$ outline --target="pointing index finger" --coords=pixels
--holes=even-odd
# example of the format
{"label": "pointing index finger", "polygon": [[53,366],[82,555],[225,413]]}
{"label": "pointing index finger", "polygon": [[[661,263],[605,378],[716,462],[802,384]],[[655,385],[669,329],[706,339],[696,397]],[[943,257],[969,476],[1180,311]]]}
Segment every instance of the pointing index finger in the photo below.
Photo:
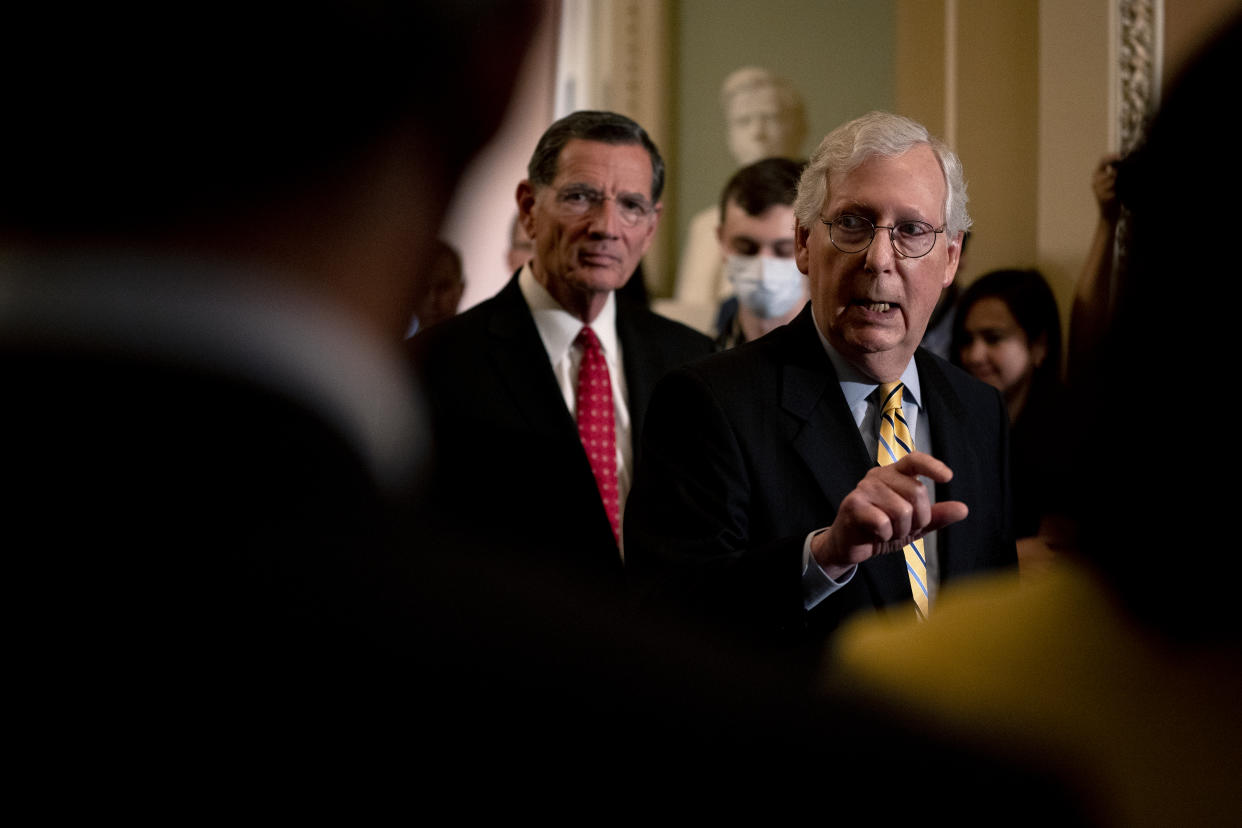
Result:
{"label": "pointing index finger", "polygon": [[945,483],[952,479],[954,473],[946,464],[929,454],[917,451],[908,454],[892,466],[903,474],[911,476],[924,476],[937,483]]}

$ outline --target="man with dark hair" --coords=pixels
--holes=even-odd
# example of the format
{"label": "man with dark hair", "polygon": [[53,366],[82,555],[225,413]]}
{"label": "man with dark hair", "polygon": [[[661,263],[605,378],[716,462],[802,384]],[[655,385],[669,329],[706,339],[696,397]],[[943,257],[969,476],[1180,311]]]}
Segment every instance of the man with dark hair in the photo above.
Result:
{"label": "man with dark hair", "polygon": [[798,269],[794,257],[794,219],[793,205],[802,164],[784,158],[769,158],[744,167],[732,176],[722,192],[717,235],[724,261],[726,275],[737,293],[722,305],[718,324],[717,348],[724,349],[754,339],[792,320],[807,300],[806,279]]}
{"label": "man with dark hair", "polygon": [[[560,167],[561,153],[570,142],[576,140],[592,141],[615,146],[636,146],[645,151],[651,167],[650,198],[658,215],[665,176],[664,162],[656,146],[643,128],[630,119],[615,113],[600,111],[579,111],[557,121],[542,135],[528,164],[528,184],[532,187],[547,187],[554,183]],[[519,210],[522,207],[519,187]]]}
{"label": "man with dark hair", "polygon": [[432,489],[447,523],[581,570],[613,577],[621,573],[623,534],[621,520],[650,391],[656,380],[670,368],[710,351],[710,341],[697,332],[616,298],[651,243],[660,216],[664,163],[647,133],[631,119],[609,112],[583,111],[553,123],[540,140],[516,194],[520,221],[534,243],[534,256],[497,296],[411,341],[415,361],[431,400],[437,465]]}

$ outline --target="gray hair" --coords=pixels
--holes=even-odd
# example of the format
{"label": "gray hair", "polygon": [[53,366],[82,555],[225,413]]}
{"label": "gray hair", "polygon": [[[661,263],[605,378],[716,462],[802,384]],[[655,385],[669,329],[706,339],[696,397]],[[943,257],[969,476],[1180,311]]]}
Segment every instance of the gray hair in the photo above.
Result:
{"label": "gray hair", "polygon": [[969,229],[972,222],[967,212],[967,193],[960,160],[942,141],[930,135],[926,128],[909,118],[885,112],[873,111],[839,127],[826,136],[815,151],[802,174],[794,207],[799,227],[805,229],[812,227],[827,198],[829,176],[850,173],[874,155],[893,157],[903,154],[918,144],[927,144],[933,151],[944,175],[946,184],[945,211],[947,231],[951,239]]}

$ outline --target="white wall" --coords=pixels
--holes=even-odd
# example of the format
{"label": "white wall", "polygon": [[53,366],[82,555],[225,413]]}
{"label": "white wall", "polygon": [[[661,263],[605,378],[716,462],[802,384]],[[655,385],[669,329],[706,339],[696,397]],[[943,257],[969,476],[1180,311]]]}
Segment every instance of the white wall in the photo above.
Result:
{"label": "white wall", "polygon": [[441,237],[461,251],[467,284],[460,309],[465,309],[495,294],[510,277],[505,261],[512,218],[516,212],[515,193],[517,185],[525,176],[526,164],[540,136],[551,122],[555,55],[556,0],[548,0],[548,9],[532,41],[505,120],[493,141],[480,153],[463,177],[446,217]]}

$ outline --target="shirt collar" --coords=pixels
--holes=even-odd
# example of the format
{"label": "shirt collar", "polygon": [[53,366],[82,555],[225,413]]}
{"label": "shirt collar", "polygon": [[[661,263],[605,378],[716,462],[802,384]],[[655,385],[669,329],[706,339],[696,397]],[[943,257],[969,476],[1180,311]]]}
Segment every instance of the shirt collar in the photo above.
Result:
{"label": "shirt collar", "polygon": [[[853,409],[856,404],[872,395],[879,384],[857,368],[833,347],[815,320],[815,329],[823,347],[835,370],[848,406]],[[903,405],[910,404],[921,408],[921,388],[917,367],[912,356],[899,378],[904,387],[902,398]],[[812,316],[814,321],[814,312],[812,308]]]}
{"label": "shirt collar", "polygon": [[[519,274],[519,287],[530,310],[539,333],[554,364],[565,357],[583,326],[582,321],[565,310],[547,290],[534,277],[531,263],[526,263]],[[614,359],[619,352],[616,325],[616,309],[615,292],[610,292],[602,310],[590,325],[600,342],[606,358]]]}

